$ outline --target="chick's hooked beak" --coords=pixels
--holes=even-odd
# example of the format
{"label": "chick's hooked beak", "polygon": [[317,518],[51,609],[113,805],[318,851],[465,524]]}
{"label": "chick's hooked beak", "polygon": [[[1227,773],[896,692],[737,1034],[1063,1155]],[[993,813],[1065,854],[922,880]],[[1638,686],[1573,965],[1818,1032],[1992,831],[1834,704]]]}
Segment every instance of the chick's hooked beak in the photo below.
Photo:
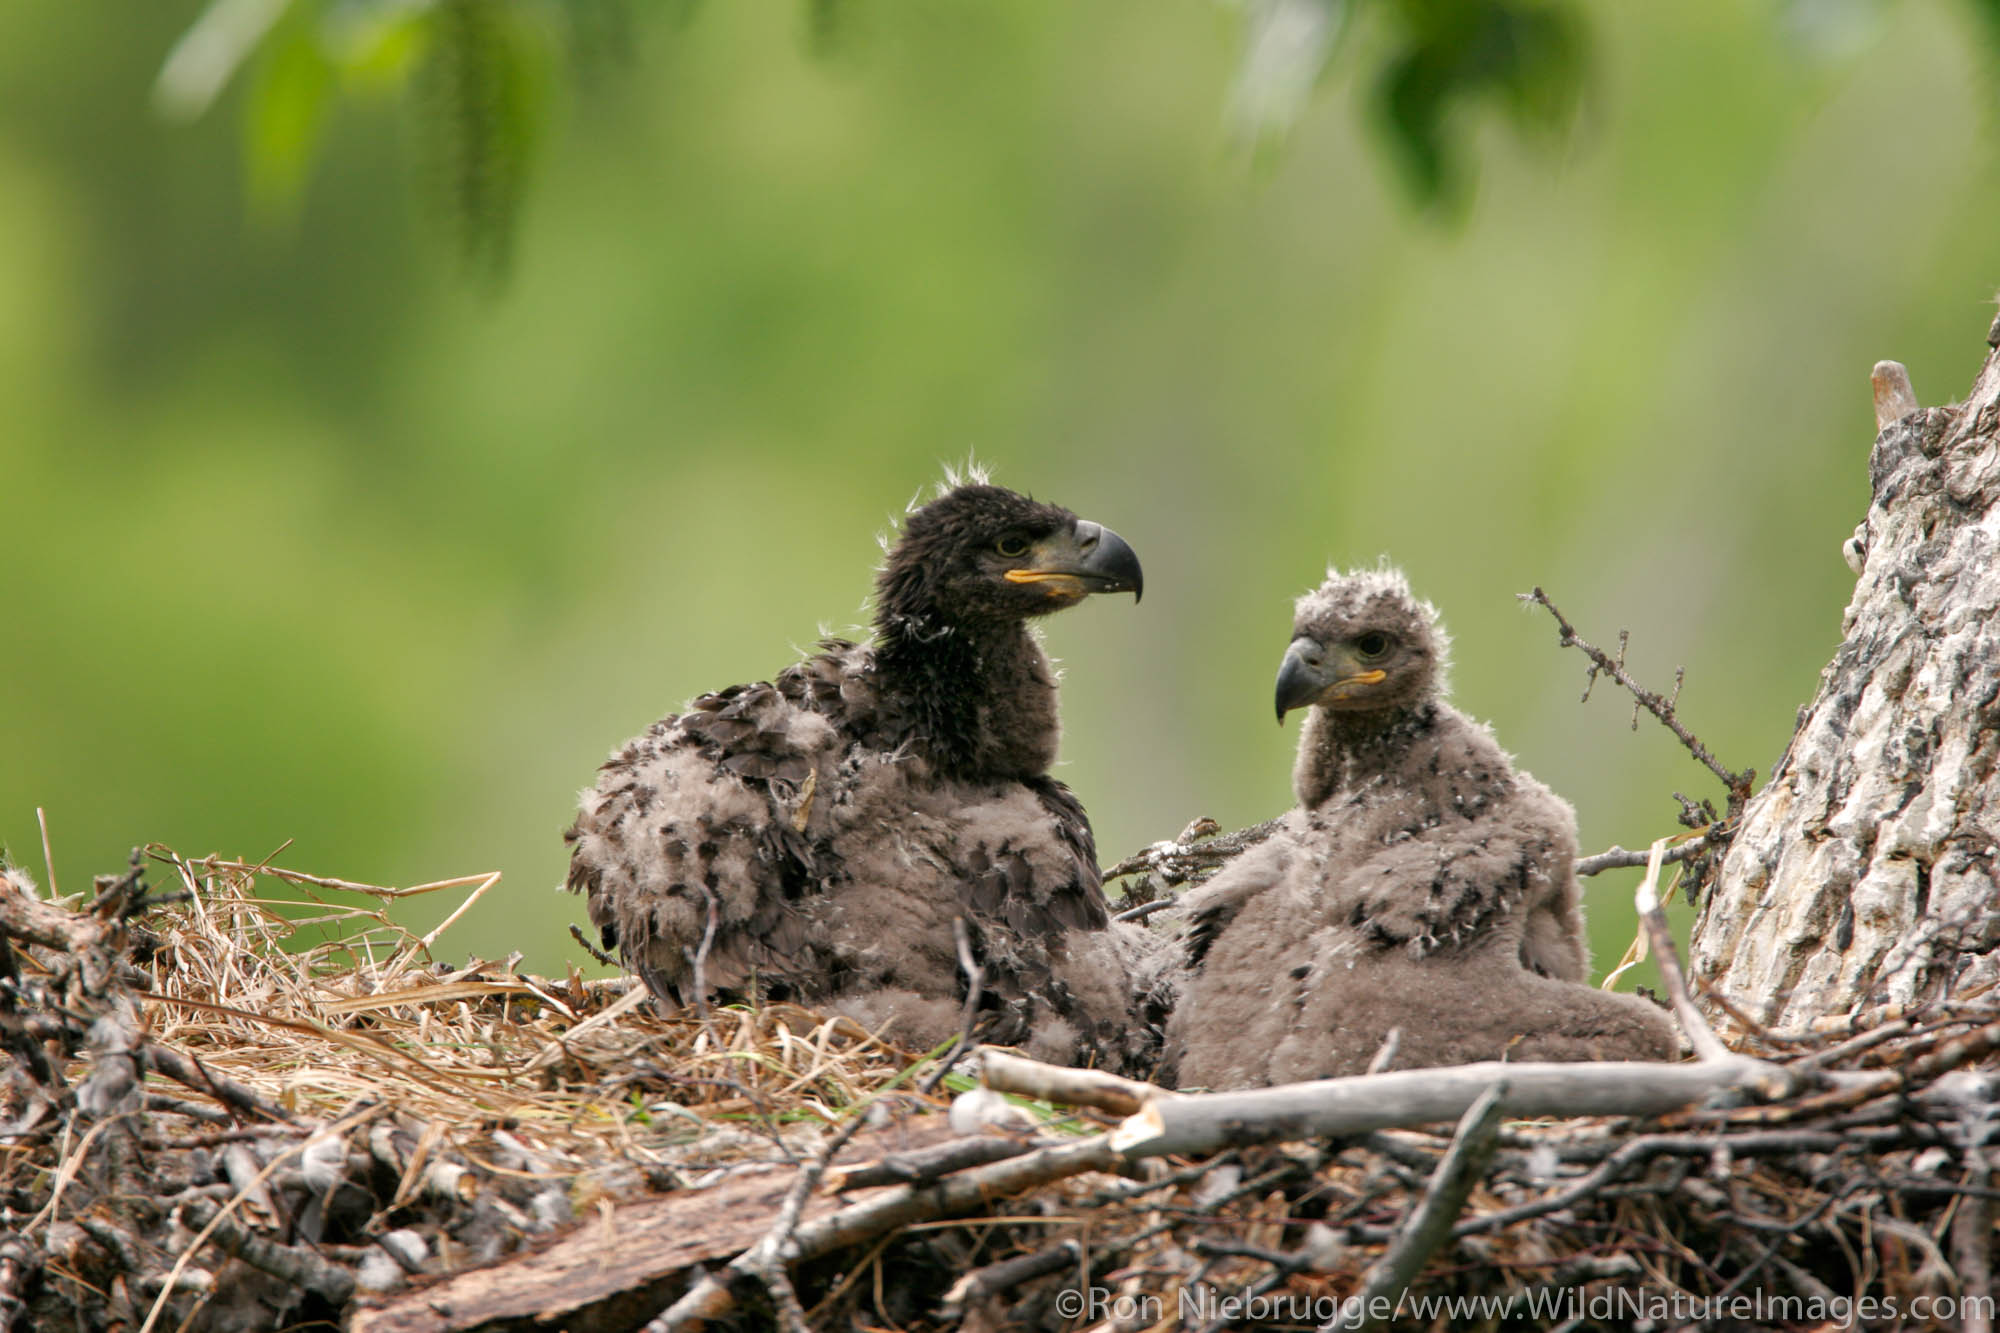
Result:
{"label": "chick's hooked beak", "polygon": [[1387,674],[1379,668],[1364,668],[1351,646],[1338,644],[1331,650],[1314,638],[1302,634],[1291,643],[1278,672],[1275,695],[1277,721],[1282,725],[1286,714],[1295,709],[1344,697],[1381,682]]}
{"label": "chick's hooked beak", "polygon": [[1002,577],[1011,582],[1043,584],[1052,598],[1077,599],[1089,594],[1132,591],[1138,601],[1143,591],[1143,574],[1135,551],[1117,533],[1094,522],[1081,519],[1070,529],[1054,533],[1031,546],[1022,566],[1007,570]]}

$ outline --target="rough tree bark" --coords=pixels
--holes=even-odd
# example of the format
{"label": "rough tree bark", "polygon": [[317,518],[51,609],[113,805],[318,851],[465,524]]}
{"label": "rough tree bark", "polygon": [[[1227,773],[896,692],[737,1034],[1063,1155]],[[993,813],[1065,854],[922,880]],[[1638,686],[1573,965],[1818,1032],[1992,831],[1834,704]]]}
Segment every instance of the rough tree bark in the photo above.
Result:
{"label": "rough tree bark", "polygon": [[[1843,640],[1772,779],[1749,803],[1697,920],[1690,958],[1703,987],[1768,1028],[1792,1032],[1879,1005],[1908,1005],[2000,980],[2000,895],[1996,895],[1995,850],[2000,840],[2000,454],[2000,352],[1994,353],[1962,405],[1921,410],[1899,365],[1882,363],[1875,380],[1879,432],[1869,461],[1873,502],[1845,552],[1859,579],[1843,621]],[[1988,342],[2000,348],[2000,321]]]}

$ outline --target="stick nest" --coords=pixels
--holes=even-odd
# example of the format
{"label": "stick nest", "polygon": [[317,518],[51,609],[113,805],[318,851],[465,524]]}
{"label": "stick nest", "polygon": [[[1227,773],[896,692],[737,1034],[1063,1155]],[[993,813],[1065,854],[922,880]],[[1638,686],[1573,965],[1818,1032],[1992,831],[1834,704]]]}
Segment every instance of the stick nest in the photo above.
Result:
{"label": "stick nest", "polygon": [[[1350,1324],[1676,1326],[1704,1319],[1763,1328],[1840,1319],[1842,1301],[1870,1300],[1912,1327],[1968,1298],[1990,1298],[1994,1083],[1974,1070],[2000,1045],[2000,1004],[1978,995],[1802,1038],[1740,1033],[1736,1043],[1793,1075],[1786,1101],[1726,1098],[1660,1117],[1499,1122],[1490,1099],[1480,1123],[1230,1147],[1199,1159],[1150,1157],[1111,1146],[1131,1093],[1075,1094],[1103,1112],[987,1089],[843,1021],[784,1006],[660,1019],[629,982],[533,978],[507,958],[448,968],[386,915],[389,900],[415,892],[465,888],[470,910],[497,875],[395,891],[153,848],[86,901],[42,899],[18,871],[0,876],[0,1032],[11,1058],[0,1135],[0,1333],[12,1329],[667,1329],[723,1319],[742,1326],[933,1329],[1316,1326],[1343,1312]],[[1421,1268],[1378,1318],[1349,1304],[1392,1266]],[[1448,1297],[1485,1302],[1456,1312],[1418,1304]]]}

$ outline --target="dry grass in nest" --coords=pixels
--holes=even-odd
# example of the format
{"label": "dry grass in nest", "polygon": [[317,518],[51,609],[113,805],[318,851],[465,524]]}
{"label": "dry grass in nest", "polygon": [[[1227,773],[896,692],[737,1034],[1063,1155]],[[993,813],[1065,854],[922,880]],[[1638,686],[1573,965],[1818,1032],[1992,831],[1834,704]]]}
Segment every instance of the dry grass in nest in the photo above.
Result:
{"label": "dry grass in nest", "polygon": [[[399,889],[361,884],[211,857],[191,861],[157,845],[147,850],[179,879],[186,900],[145,920],[159,939],[149,961],[146,1012],[153,1040],[175,1046],[287,1109],[330,1120],[366,1098],[387,1102],[433,1125],[449,1141],[500,1123],[534,1133],[548,1150],[588,1159],[633,1152],[663,1099],[702,1116],[827,1121],[910,1069],[912,1057],[844,1019],[826,1019],[792,1005],[719,1009],[708,1017],[658,1018],[643,987],[630,977],[586,981],[574,970],[559,982],[523,974],[516,955],[448,968],[431,957],[439,938],[499,881],[498,872]],[[402,898],[459,889],[471,890],[441,925],[421,937],[390,919],[388,905]],[[259,890],[271,881],[290,887],[319,910],[300,915],[300,901]],[[372,897],[373,905],[335,902],[334,892]]]}
{"label": "dry grass in nest", "polygon": [[[139,873],[99,879],[96,899],[42,900],[19,872],[9,872],[1,1004],[15,1058],[0,1135],[0,1189],[9,1201],[0,1246],[0,1329],[11,1327],[27,1272],[85,1327],[200,1325],[233,1300],[232,1326],[258,1327],[255,1300],[226,1295],[225,1269],[194,1264],[196,1219],[294,1243],[306,1218],[317,1252],[354,1266],[357,1243],[400,1226],[421,1238],[429,1271],[503,1254],[611,1200],[687,1185],[691,1175],[746,1161],[795,1160],[857,1104],[907,1083],[923,1062],[854,1025],[783,1004],[661,1019],[634,979],[537,978],[519,970],[518,956],[449,967],[432,958],[439,939],[499,882],[497,872],[399,889],[148,846],[150,889]],[[441,925],[421,936],[390,919],[389,906],[409,896],[458,890],[464,897]],[[271,1197],[314,1171],[314,1154],[342,1160],[346,1178],[321,1200]],[[323,1308],[338,1308],[352,1284],[323,1271]],[[360,1185],[344,1219],[333,1223],[336,1195]],[[14,1264],[8,1234],[21,1239],[24,1257]],[[35,1049],[52,1058],[37,1077]]]}

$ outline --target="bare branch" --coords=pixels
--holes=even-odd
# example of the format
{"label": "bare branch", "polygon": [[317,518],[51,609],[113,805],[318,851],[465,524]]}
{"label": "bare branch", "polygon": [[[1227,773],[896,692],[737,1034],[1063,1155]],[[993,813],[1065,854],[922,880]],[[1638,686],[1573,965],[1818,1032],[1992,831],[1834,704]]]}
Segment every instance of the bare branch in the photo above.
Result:
{"label": "bare branch", "polygon": [[1921,409],[1904,364],[1891,360],[1876,362],[1870,374],[1878,433]]}
{"label": "bare branch", "polygon": [[204,1200],[192,1200],[183,1207],[186,1221],[193,1230],[208,1229],[209,1242],[256,1268],[338,1306],[348,1300],[355,1290],[355,1277],[349,1269],[326,1259],[308,1247],[277,1244],[226,1216],[219,1216],[219,1210]]}
{"label": "bare branch", "polygon": [[670,1333],[696,1327],[727,1312],[734,1305],[733,1282],[751,1276],[765,1285],[790,1333],[806,1333],[809,1327],[803,1307],[789,1279],[787,1252],[794,1250],[802,1209],[833,1160],[866,1122],[866,1115],[856,1111],[811,1160],[800,1167],[772,1225],[758,1242],[746,1250],[719,1273],[706,1273],[692,1288],[645,1327],[645,1333]]}
{"label": "bare branch", "polygon": [[[1993,1209],[1990,1198],[1969,1194],[1960,1200],[1951,1233],[1953,1268],[1962,1282],[1964,1321],[1962,1325],[1964,1333],[1993,1333],[1992,1266]],[[1983,1164],[1973,1173],[1982,1179],[1990,1176]]]}
{"label": "bare branch", "polygon": [[[1700,740],[1678,720],[1674,699],[1666,698],[1639,685],[1623,667],[1623,641],[1618,657],[1614,658],[1582,638],[1539,586],[1520,596],[1520,600],[1541,606],[1549,612],[1559,627],[1561,646],[1578,648],[1592,661],[1591,680],[1600,672],[1611,677],[1632,694],[1639,705],[1651,713],[1677,737],[1694,758],[1719,778],[1730,793],[1730,809],[1732,816],[1748,797],[1755,778],[1754,768],[1734,773],[1721,764]],[[1677,675],[1675,699],[1679,691],[1679,680]]]}
{"label": "bare branch", "polygon": [[246,1086],[213,1070],[199,1060],[155,1042],[147,1041],[142,1049],[145,1066],[193,1090],[207,1093],[232,1110],[255,1115],[279,1124],[298,1124],[299,1117],[262,1097]]}
{"label": "bare branch", "polygon": [[[800,1226],[769,1254],[772,1260],[787,1265],[809,1260],[915,1222],[950,1216],[985,1206],[989,1201],[1074,1175],[1116,1169],[1120,1157],[1102,1134],[948,1176],[937,1183],[890,1190]],[[693,1329],[734,1309],[735,1298],[727,1277],[710,1274],[647,1326],[646,1333],[668,1333]],[[750,1275],[763,1260],[750,1258],[778,1233],[776,1228],[722,1272],[728,1276]]]}
{"label": "bare branch", "polygon": [[1099,1070],[1050,1065],[992,1047],[981,1049],[979,1059],[982,1082],[994,1090],[1067,1105],[1089,1106],[1121,1116],[1131,1116],[1156,1098],[1173,1095],[1154,1085],[1113,1075]]}
{"label": "bare branch", "polygon": [[1168,897],[1149,901],[1115,914],[1113,920],[1123,922],[1141,922],[1158,913],[1178,906],[1178,898]]}
{"label": "bare branch", "polygon": [[1277,828],[1279,820],[1275,819],[1239,830],[1210,836],[1216,826],[1213,820],[1198,819],[1176,839],[1157,842],[1106,870],[1103,878],[1108,881],[1141,872],[1157,873],[1169,885],[1199,879],[1233,857],[1268,838]]}
{"label": "bare branch", "polygon": [[568,928],[570,936],[599,964],[608,967],[617,967],[621,966],[617,959],[592,943],[575,923],[571,923]]}
{"label": "bare branch", "polygon": [[719,899],[714,890],[705,884],[700,884],[706,905],[706,918],[702,939],[693,951],[682,949],[690,965],[694,1000],[703,1032],[713,1037],[712,1020],[706,976],[706,964],[719,924]]}
{"label": "bare branch", "polygon": [[1446,1239],[1474,1186],[1484,1175],[1494,1155],[1507,1086],[1503,1079],[1489,1087],[1462,1117],[1450,1146],[1439,1163],[1420,1202],[1408,1213],[1396,1239],[1385,1254],[1368,1269],[1360,1288],[1322,1328],[1327,1329],[1373,1329],[1389,1321],[1371,1315],[1380,1304],[1393,1302],[1421,1272],[1428,1259]]}
{"label": "bare branch", "polygon": [[1552,1063],[1483,1062],[1447,1068],[1410,1070],[1300,1083],[1245,1091],[1156,1097],[1111,1133],[1120,1148],[1133,1156],[1203,1153],[1224,1147],[1352,1134],[1370,1130],[1438,1123],[1456,1119],[1496,1082],[1508,1083],[1502,1110],[1512,1117],[1661,1114],[1697,1103],[1716,1092],[1763,1083],[1781,1070],[1750,1057],[1732,1056],[1723,1061],[1676,1064],[1642,1062]]}
{"label": "bare branch", "polygon": [[[1106,879],[1171,865],[1177,874],[1168,882],[1180,883],[1198,873],[1215,870],[1233,857],[1267,839],[1276,828],[1276,819],[1219,836],[1188,849],[1171,842],[1158,843],[1128,858],[1106,873]],[[1575,860],[1575,874],[1587,878],[1611,870],[1643,867],[1651,854],[1646,850],[1630,850],[1615,845],[1605,851]],[[1668,849],[1664,860],[1669,864],[1682,862],[1726,843],[1732,828],[1719,822],[1700,829],[1697,835]],[[1114,921],[1141,921],[1179,904],[1174,896],[1145,901],[1114,915]]]}
{"label": "bare branch", "polygon": [[[1725,1062],[1737,1058],[1720,1039],[1693,1002],[1679,958],[1673,934],[1661,908],[1657,885],[1665,858],[1666,838],[1653,843],[1646,874],[1635,893],[1636,908],[1655,955],[1656,964],[1676,1015],[1701,1062]],[[1791,1081],[1783,1076],[1766,1091],[1773,1096],[1781,1094]],[[1773,1075],[1780,1073],[1775,1065],[1771,1067]]]}
{"label": "bare branch", "polygon": [[1029,1281],[1081,1265],[1085,1254],[1083,1247],[1073,1238],[1038,1251],[983,1266],[968,1272],[951,1287],[943,1300],[946,1311],[961,1311],[972,1303],[995,1296]]}
{"label": "bare branch", "polygon": [[1379,1048],[1371,1059],[1366,1072],[1370,1074],[1382,1073],[1390,1068],[1400,1047],[1402,1029],[1396,1026],[1389,1030]]}
{"label": "bare branch", "polygon": [[[1647,866],[1651,854],[1650,850],[1630,850],[1615,845],[1605,851],[1588,857],[1579,858],[1575,863],[1575,873],[1580,877],[1589,877],[1611,870]],[[1663,857],[1663,865],[1684,861],[1722,842],[1727,835],[1721,826],[1711,825],[1692,838],[1668,848]]]}
{"label": "bare branch", "polygon": [[843,1168],[831,1168],[824,1177],[825,1188],[834,1194],[887,1185],[919,1185],[931,1183],[948,1174],[1026,1154],[1048,1144],[1029,1139],[1016,1139],[992,1134],[951,1139],[927,1149],[887,1155],[878,1160]]}
{"label": "bare branch", "polygon": [[962,1010],[960,1031],[950,1050],[918,1086],[923,1096],[931,1095],[971,1045],[983,995],[984,969],[973,954],[968,926],[964,917],[960,916],[953,919],[954,938],[959,964],[967,979],[967,991]]}

